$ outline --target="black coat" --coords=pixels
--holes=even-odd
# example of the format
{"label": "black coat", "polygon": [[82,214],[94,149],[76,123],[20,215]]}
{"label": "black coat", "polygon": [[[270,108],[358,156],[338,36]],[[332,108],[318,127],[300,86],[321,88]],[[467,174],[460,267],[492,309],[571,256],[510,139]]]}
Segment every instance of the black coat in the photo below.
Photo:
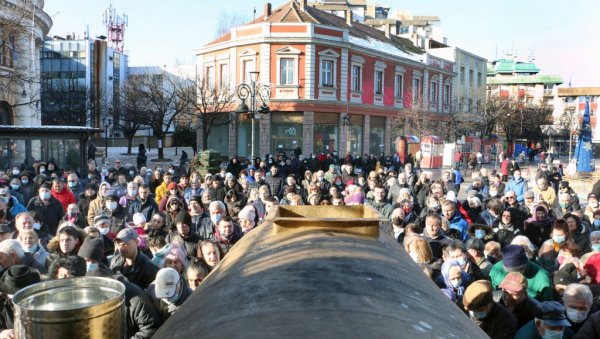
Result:
{"label": "black coat", "polygon": [[32,198],[27,205],[27,211],[35,211],[38,216],[42,218],[42,229],[46,233],[51,235],[55,235],[59,223],[62,218],[63,214],[63,209],[62,205],[59,200],[58,200],[52,196],[47,204],[43,204],[39,196],[35,196],[37,197]]}
{"label": "black coat", "polygon": [[159,313],[152,301],[140,287],[135,284],[128,282],[124,280],[120,280],[125,286],[125,304],[127,316],[126,323],[126,336],[124,337],[139,339],[151,338],[152,336],[161,324],[161,318]]}
{"label": "black coat", "polygon": [[125,259],[121,254],[117,254],[111,259],[110,268],[113,272],[117,273],[119,272],[128,279],[128,281],[135,284],[145,290],[154,280],[158,271],[158,267],[152,263],[148,257],[146,256],[138,248],[138,254],[133,266],[125,266]]}
{"label": "black coat", "polygon": [[184,236],[180,235],[177,231],[173,231],[167,235],[166,240],[167,243],[177,243],[181,245],[185,249],[186,255],[189,260],[193,259],[196,255],[196,251],[198,242],[200,241],[200,237],[196,234],[191,232],[188,236]]}

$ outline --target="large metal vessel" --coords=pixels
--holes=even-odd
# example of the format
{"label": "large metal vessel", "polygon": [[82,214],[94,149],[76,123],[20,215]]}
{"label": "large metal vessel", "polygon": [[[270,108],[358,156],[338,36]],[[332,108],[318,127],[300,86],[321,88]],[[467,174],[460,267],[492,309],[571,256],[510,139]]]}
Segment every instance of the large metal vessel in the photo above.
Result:
{"label": "large metal vessel", "polygon": [[440,291],[422,272],[392,237],[379,231],[380,216],[373,208],[366,206],[278,206],[270,211],[268,220],[241,239],[184,304],[158,331],[153,338],[411,338],[486,338],[485,334]]}
{"label": "large metal vessel", "polygon": [[95,277],[76,278],[46,281],[33,285],[21,290],[14,295],[13,300],[15,307],[15,319],[14,328],[16,338],[54,338],[58,339],[73,338],[81,339],[86,338],[123,338],[126,333],[125,326],[125,315],[124,298],[125,286],[117,280]]}

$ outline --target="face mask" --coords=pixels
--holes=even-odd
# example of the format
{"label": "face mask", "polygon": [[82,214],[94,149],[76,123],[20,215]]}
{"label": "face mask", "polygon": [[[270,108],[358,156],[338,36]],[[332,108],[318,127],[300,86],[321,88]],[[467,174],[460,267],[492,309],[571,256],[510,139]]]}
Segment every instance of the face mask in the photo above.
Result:
{"label": "face mask", "polygon": [[177,292],[171,297],[166,299],[167,302],[173,304],[177,302],[180,298],[182,294],[183,288],[181,288],[179,292]]}
{"label": "face mask", "polygon": [[458,262],[460,266],[464,266],[466,263],[466,258],[465,260],[464,256],[458,259],[456,259]]}
{"label": "face mask", "polygon": [[593,251],[600,251],[600,244],[592,244],[591,247]]}
{"label": "face mask", "polygon": [[494,197],[498,196],[497,195],[497,191],[490,191],[489,194],[489,196]]}
{"label": "face mask", "polygon": [[599,228],[600,226],[600,219],[595,219],[593,222],[593,224],[595,228]]}
{"label": "face mask", "polygon": [[40,230],[41,228],[41,224],[39,223],[35,223],[34,222],[33,227],[35,230]]}
{"label": "face mask", "polygon": [[136,173],[133,171],[129,171],[129,175],[132,176]]}
{"label": "face mask", "polygon": [[21,187],[17,184],[12,184],[11,187],[13,190],[17,190]]}
{"label": "face mask", "polygon": [[487,312],[483,311],[469,311],[470,316],[474,319],[482,319],[486,317],[487,317]]}
{"label": "face mask", "polygon": [[89,262],[87,264],[87,272],[93,271],[98,269],[99,265],[97,263],[93,263]]}
{"label": "face mask", "polygon": [[40,173],[45,173],[46,169],[43,167],[42,167],[39,169]]}
{"label": "face mask", "polygon": [[128,190],[128,194],[131,196],[135,196],[137,191],[138,190],[131,189],[133,190]]}
{"label": "face mask", "polygon": [[114,211],[117,207],[117,202],[115,202],[111,201],[106,204],[106,207],[112,211]]}
{"label": "face mask", "polygon": [[576,323],[581,323],[587,319],[587,316],[588,312],[586,311],[582,311],[566,307],[566,314],[569,319],[573,322]]}
{"label": "face mask", "polygon": [[211,215],[211,221],[215,224],[216,224],[222,219],[222,215],[221,214],[217,214],[215,215]]}
{"label": "face mask", "polygon": [[544,339],[559,339],[563,337],[563,330],[557,331],[551,330],[549,329],[545,329],[544,335],[541,337]]}
{"label": "face mask", "polygon": [[170,169],[167,171],[171,174],[174,174],[175,172],[175,170],[174,169]]}
{"label": "face mask", "polygon": [[29,180],[27,179],[23,179],[21,181],[23,185],[24,183],[24,185],[28,184]]}
{"label": "face mask", "polygon": [[335,184],[339,186],[340,184],[341,186],[341,181],[336,181]]}
{"label": "face mask", "polygon": [[418,263],[418,257],[417,253],[413,252],[409,252],[409,254],[412,259],[415,263]]}
{"label": "face mask", "polygon": [[1,201],[6,204],[7,203],[9,202],[10,198],[8,197],[1,197],[0,200]]}
{"label": "face mask", "polygon": [[39,197],[43,200],[48,201],[46,200],[50,200],[51,196],[51,193],[47,191],[46,191],[39,193]]}
{"label": "face mask", "polygon": [[566,209],[568,207],[568,203],[559,203],[559,204],[562,209]]}
{"label": "face mask", "polygon": [[435,203],[431,205],[430,204],[430,209],[435,210],[437,210],[439,208],[439,204]]}
{"label": "face mask", "polygon": [[521,176],[519,175],[515,175],[514,178],[515,181],[517,181],[521,179]]}
{"label": "face mask", "polygon": [[68,185],[70,188],[75,188],[77,185],[77,183],[75,182],[69,182]]}
{"label": "face mask", "polygon": [[104,235],[108,234],[110,230],[110,227],[105,227],[103,228],[99,228],[100,233]]}
{"label": "face mask", "polygon": [[564,242],[566,237],[564,236],[553,236],[552,238],[555,243],[560,244]]}
{"label": "face mask", "polygon": [[39,245],[35,244],[29,247],[23,247],[23,250],[26,252],[30,253],[34,253],[38,250],[38,246]]}
{"label": "face mask", "polygon": [[475,237],[479,239],[483,239],[485,237],[486,233],[486,231],[484,230],[475,230]]}
{"label": "face mask", "polygon": [[462,284],[462,279],[459,279],[451,281],[451,285],[455,288],[457,288],[461,286]]}
{"label": "face mask", "polygon": [[102,174],[107,175],[108,174],[108,170],[107,169],[103,169],[102,172]]}
{"label": "face mask", "polygon": [[12,171],[12,174],[16,176],[20,174],[20,171],[17,169],[16,169]]}
{"label": "face mask", "polygon": [[94,175],[92,174],[88,174],[88,179],[90,179],[90,180],[94,178]]}

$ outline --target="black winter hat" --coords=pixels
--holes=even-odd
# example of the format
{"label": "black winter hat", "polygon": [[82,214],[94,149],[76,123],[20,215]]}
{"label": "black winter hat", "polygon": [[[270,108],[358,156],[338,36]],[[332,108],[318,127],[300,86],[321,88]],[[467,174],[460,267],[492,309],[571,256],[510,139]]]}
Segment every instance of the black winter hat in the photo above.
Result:
{"label": "black winter hat", "polygon": [[190,215],[185,211],[182,211],[178,213],[174,220],[174,224],[176,225],[180,222],[181,222],[189,226],[192,224]]}
{"label": "black winter hat", "polygon": [[78,252],[78,256],[79,256],[85,259],[89,259],[94,260],[97,262],[101,262],[103,258],[104,252],[104,243],[102,239],[88,236],[85,239]]}
{"label": "black winter hat", "polygon": [[568,285],[572,283],[578,283],[579,281],[577,274],[577,269],[573,263],[568,263],[559,270],[554,274],[553,281],[556,286],[557,284],[564,285]]}
{"label": "black winter hat", "polygon": [[13,265],[5,271],[0,279],[0,291],[1,291],[7,294],[14,294],[18,291],[23,288],[40,282],[41,281],[39,273],[27,266],[23,265]]}

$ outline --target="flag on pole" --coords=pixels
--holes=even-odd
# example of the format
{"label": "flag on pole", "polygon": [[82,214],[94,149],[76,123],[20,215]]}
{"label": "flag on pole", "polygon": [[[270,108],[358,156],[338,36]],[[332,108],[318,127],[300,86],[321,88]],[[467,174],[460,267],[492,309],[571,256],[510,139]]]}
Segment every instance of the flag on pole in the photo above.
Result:
{"label": "flag on pole", "polygon": [[578,141],[575,152],[575,159],[577,159],[577,172],[589,172],[594,171],[595,167],[593,163],[592,148],[592,135],[590,121],[590,106],[589,97],[586,97],[585,102],[585,110],[583,115],[583,119],[580,130]]}

